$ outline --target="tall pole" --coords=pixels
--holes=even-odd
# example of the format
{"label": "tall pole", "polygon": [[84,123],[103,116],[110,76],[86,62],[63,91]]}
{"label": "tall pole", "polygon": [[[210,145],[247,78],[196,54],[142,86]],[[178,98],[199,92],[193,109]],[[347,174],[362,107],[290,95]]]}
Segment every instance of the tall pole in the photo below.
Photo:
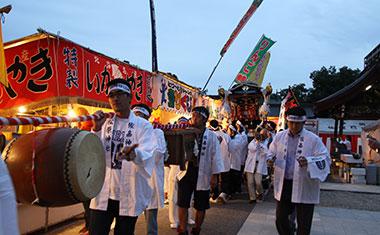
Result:
{"label": "tall pole", "polygon": [[202,90],[202,92],[204,92],[210,80],[219,64],[223,57],[223,55],[221,55],[217,63],[213,69],[207,81]]}
{"label": "tall pole", "polygon": [[157,52],[156,33],[155,20],[155,13],[154,4],[154,0],[149,0],[150,2],[150,9],[151,25],[152,43],[152,72],[156,72],[158,71]]}
{"label": "tall pole", "polygon": [[5,17],[4,18],[4,14],[8,14],[11,11],[12,7],[11,5],[6,5],[8,6],[2,7],[0,9],[0,84],[4,85],[7,89],[9,87],[7,75],[7,69],[5,59],[5,53],[3,45],[2,36],[2,32],[1,25],[4,21]]}
{"label": "tall pole", "polygon": [[[244,15],[242,19],[241,19],[236,27],[225,44],[220,52],[220,56],[219,60],[213,70],[202,90],[204,92],[212,76],[219,64],[224,55],[227,51],[230,46],[235,39],[254,13],[264,0],[253,0],[253,1],[250,7]],[[230,87],[231,87],[234,81],[233,81]]]}

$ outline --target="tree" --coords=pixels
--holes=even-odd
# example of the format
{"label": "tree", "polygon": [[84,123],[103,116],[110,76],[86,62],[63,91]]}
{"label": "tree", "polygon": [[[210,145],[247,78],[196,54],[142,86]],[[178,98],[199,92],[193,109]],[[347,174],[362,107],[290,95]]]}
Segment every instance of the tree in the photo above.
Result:
{"label": "tree", "polygon": [[[355,68],[355,70],[351,69],[346,66],[342,67],[338,71],[335,66],[330,66],[329,68],[323,67],[319,70],[311,71],[310,77],[313,87],[307,89],[304,83],[296,84],[290,86],[297,100],[301,103],[313,103],[330,95],[343,88],[359,78],[360,70]],[[278,99],[282,99],[287,95],[288,88],[285,88],[275,93],[273,98],[276,100]]]}
{"label": "tree", "polygon": [[[310,94],[310,89],[306,88],[306,85],[303,83],[299,83],[301,84],[294,84],[291,86],[290,87],[296,99],[299,103],[303,103],[308,102],[308,98]],[[286,96],[289,88],[285,89],[283,89],[279,92],[278,93],[279,96],[283,98]]]}
{"label": "tree", "polygon": [[314,71],[310,74],[310,78],[313,82],[312,81],[313,86],[310,90],[310,93],[308,99],[309,102],[314,102],[318,100],[322,99],[332,94],[350,84],[360,77],[360,70],[358,69],[353,70],[345,66],[339,69],[339,72],[334,66],[330,66],[329,69],[323,67],[319,70]]}
{"label": "tree", "polygon": [[[344,88],[359,78],[361,71],[358,69],[351,69],[346,66],[344,66],[338,69],[334,66],[330,66],[329,68],[323,67],[319,70],[313,71],[310,75],[313,87],[311,88],[306,88],[304,83],[291,85],[291,87],[296,98],[300,103],[313,103],[326,97]],[[376,118],[380,116],[380,94],[379,89],[374,88],[361,94],[361,95],[345,103],[345,110],[346,118],[361,118],[365,117],[370,118]],[[333,116],[340,115],[340,106],[326,110],[318,114],[321,116]],[[282,100],[285,96],[288,90],[288,88],[281,90],[274,95],[274,99],[278,100],[278,99]]]}

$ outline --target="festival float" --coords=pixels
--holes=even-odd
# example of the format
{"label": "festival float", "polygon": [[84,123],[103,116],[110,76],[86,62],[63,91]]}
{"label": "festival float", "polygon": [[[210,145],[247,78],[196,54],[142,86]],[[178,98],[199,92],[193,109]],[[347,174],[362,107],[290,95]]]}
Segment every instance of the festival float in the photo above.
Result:
{"label": "festival float", "polygon": [[269,49],[275,42],[264,35],[260,39],[239,72],[230,88],[227,90],[219,88],[217,96],[209,96],[211,105],[210,104],[212,116],[220,121],[221,121],[223,126],[239,119],[250,133],[259,126],[263,126],[269,121],[268,117],[270,109],[269,103],[269,99],[273,89],[269,83],[265,88],[261,87],[270,57]]}

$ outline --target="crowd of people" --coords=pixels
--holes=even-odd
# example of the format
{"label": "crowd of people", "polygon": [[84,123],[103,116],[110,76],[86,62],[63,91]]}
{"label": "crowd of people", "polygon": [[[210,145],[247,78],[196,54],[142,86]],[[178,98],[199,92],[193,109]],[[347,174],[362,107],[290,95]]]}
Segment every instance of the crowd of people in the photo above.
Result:
{"label": "crowd of people", "polygon": [[[100,110],[95,113],[101,117],[91,124],[90,128],[103,142],[106,160],[106,174],[102,189],[98,195],[85,205],[86,211],[86,228],[81,231],[82,234],[101,235],[108,234],[115,219],[114,234],[134,234],[137,218],[144,213],[147,234],[158,234],[158,225],[157,220],[159,209],[163,207],[165,199],[169,204],[169,215],[170,227],[177,230],[178,234],[200,234],[203,223],[211,203],[228,203],[245,188],[248,192],[247,203],[253,204],[263,201],[270,184],[265,182],[271,181],[277,203],[275,226],[280,234],[310,234],[313,215],[314,205],[319,203],[319,183],[327,178],[330,167],[329,153],[319,137],[305,129],[306,113],[301,107],[291,108],[286,114],[288,129],[275,134],[275,127],[268,125],[261,125],[252,132],[248,132],[240,121],[234,121],[224,128],[217,120],[209,120],[210,113],[206,107],[199,106],[193,108],[190,122],[192,127],[196,129],[193,156],[186,159],[186,170],[181,170],[178,165],[169,165],[165,167],[164,163],[168,156],[167,145],[162,129],[154,129],[148,120],[152,112],[148,106],[141,104],[131,106],[131,90],[129,84],[123,79],[114,79],[108,83],[108,100],[116,116],[109,118]],[[6,210],[9,215],[17,214],[15,210],[15,198],[5,165],[1,159],[0,172],[1,189],[0,194],[1,210]],[[17,218],[4,223],[3,213],[0,213],[0,234],[18,234]],[[378,151],[380,144],[371,139],[370,146]],[[179,122],[188,121],[181,118]],[[193,207],[195,215],[191,214]]]}

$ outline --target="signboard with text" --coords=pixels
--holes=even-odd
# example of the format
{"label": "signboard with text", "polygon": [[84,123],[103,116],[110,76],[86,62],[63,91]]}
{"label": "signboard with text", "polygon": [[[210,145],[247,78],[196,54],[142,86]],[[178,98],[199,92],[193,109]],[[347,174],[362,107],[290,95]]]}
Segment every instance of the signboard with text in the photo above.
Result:
{"label": "signboard with text", "polygon": [[41,35],[37,35],[35,40],[30,40],[24,43],[5,44],[5,53],[9,86],[8,89],[1,84],[0,91],[0,109],[10,108],[55,97],[79,97],[95,101],[106,102],[108,101],[106,94],[106,84],[111,80],[115,78],[123,78],[127,80],[132,88],[133,95],[132,104],[137,103],[144,103],[150,106],[152,105],[152,80],[150,72],[140,69],[85,48],[79,45],[62,38],[58,39],[50,37],[41,37]]}
{"label": "signboard with text", "polygon": [[154,95],[155,99],[153,107],[161,107],[161,109],[179,114],[190,114],[193,107],[197,100],[197,96],[196,92],[192,89],[188,88],[180,83],[167,78],[160,74],[154,79]]}

